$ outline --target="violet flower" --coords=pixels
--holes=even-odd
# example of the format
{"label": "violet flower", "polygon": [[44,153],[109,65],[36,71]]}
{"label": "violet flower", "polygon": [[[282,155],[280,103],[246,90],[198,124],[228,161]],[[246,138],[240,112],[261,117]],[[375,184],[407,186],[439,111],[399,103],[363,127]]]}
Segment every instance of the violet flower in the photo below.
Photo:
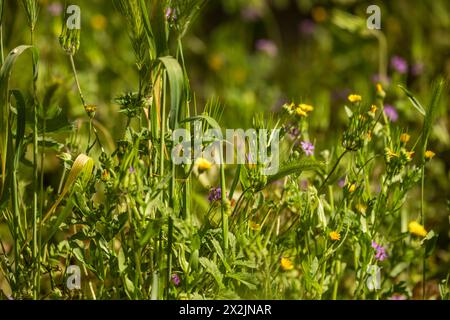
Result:
{"label": "violet flower", "polygon": [[257,50],[265,53],[271,57],[273,57],[277,56],[278,52],[278,48],[275,43],[271,40],[267,39],[261,39],[256,41],[256,48]]}
{"label": "violet flower", "polygon": [[263,14],[261,10],[258,7],[249,5],[241,10],[241,14],[242,18],[246,21],[252,22],[257,20],[261,18]]}
{"label": "violet flower", "polygon": [[315,31],[316,29],[316,25],[314,21],[310,19],[306,19],[302,21],[301,22],[299,25],[299,30],[303,35],[308,36],[312,35]]}
{"label": "violet flower", "polygon": [[406,60],[399,56],[394,56],[393,58],[392,56],[390,63],[391,63],[391,67],[398,72],[398,73],[403,74],[407,73],[408,67]]}
{"label": "violet flower", "polygon": [[388,258],[388,256],[386,252],[386,248],[378,244],[374,241],[373,240],[371,246],[376,250],[375,255],[376,260],[381,261],[383,261]]}
{"label": "violet flower", "polygon": [[406,296],[404,295],[395,294],[393,295],[388,299],[391,300],[406,300]]}
{"label": "violet flower", "polygon": [[314,150],[315,148],[313,144],[309,142],[305,141],[302,141],[301,144],[301,146],[303,150],[307,156],[312,156],[314,154]]}
{"label": "violet flower", "polygon": [[212,187],[209,193],[208,198],[208,199],[210,203],[221,200],[222,196],[221,188],[220,187],[214,188],[216,187]]}
{"label": "violet flower", "polygon": [[418,76],[423,73],[424,69],[424,64],[420,62],[413,64],[413,66],[411,68],[411,72],[414,76]]}
{"label": "violet flower", "polygon": [[395,108],[391,105],[385,105],[384,107],[384,111],[387,117],[388,117],[390,121],[395,122],[398,120],[398,114]]}
{"label": "violet flower", "polygon": [[176,10],[172,8],[167,8],[165,12],[165,16],[167,20],[173,19],[171,20],[176,20],[177,16],[176,15]]}
{"label": "violet flower", "polygon": [[180,277],[176,274],[172,274],[171,278],[172,282],[175,286],[179,286],[179,285],[181,281]]}
{"label": "violet flower", "polygon": [[58,16],[62,13],[63,9],[63,5],[57,2],[52,2],[49,6],[48,4],[47,10],[50,14],[50,15],[54,16]]}

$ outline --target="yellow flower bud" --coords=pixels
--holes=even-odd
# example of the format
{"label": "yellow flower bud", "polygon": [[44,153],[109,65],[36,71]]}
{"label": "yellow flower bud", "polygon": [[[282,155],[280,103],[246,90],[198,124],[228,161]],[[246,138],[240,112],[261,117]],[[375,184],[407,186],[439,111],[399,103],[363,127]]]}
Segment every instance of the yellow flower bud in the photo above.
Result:
{"label": "yellow flower bud", "polygon": [[410,233],[417,236],[424,237],[427,235],[427,231],[426,230],[421,224],[416,221],[413,221],[409,223],[408,228]]}
{"label": "yellow flower bud", "polygon": [[433,151],[429,150],[428,149],[425,153],[425,158],[428,159],[432,159],[435,155],[435,153]]}
{"label": "yellow flower bud", "polygon": [[329,233],[329,236],[331,240],[335,241],[339,241],[341,239],[340,235],[337,231],[333,231]]}
{"label": "yellow flower bud", "polygon": [[359,95],[355,94],[351,94],[348,96],[348,100],[353,103],[360,102],[362,99],[363,98]]}

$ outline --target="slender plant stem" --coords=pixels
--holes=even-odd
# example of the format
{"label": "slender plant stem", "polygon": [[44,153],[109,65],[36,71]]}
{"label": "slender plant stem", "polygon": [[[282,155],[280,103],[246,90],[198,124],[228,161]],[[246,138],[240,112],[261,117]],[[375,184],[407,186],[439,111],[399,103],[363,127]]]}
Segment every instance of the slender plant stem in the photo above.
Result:
{"label": "slender plant stem", "polygon": [[228,201],[226,197],[226,188],[225,171],[224,167],[223,146],[223,141],[220,144],[220,172],[221,194],[221,207],[222,223],[223,245],[225,256],[228,250],[228,207],[227,203]]}
{"label": "slender plant stem", "polygon": [[[32,59],[33,71],[33,105],[34,109],[33,126],[33,244],[32,248],[34,272],[33,273],[33,297],[35,300],[39,298],[39,284],[40,262],[38,248],[38,194],[39,186],[38,157],[38,113],[37,90],[37,85],[35,76],[36,72],[35,61],[34,55]],[[32,27],[30,31],[31,45],[34,46],[34,32]]]}
{"label": "slender plant stem", "polygon": [[319,192],[325,186],[329,179],[332,175],[336,169],[338,165],[342,159],[348,151],[347,148],[338,158],[332,169],[325,179],[321,186],[319,188]]}
{"label": "slender plant stem", "polygon": [[78,77],[77,72],[74,61],[73,56],[74,55],[69,55],[70,60],[73,73],[74,77],[77,87],[80,98],[81,101],[84,107],[86,106],[85,100],[83,95],[82,92]]}
{"label": "slender plant stem", "polygon": [[0,65],[3,65],[4,61],[4,53],[3,36],[3,27],[1,23],[0,26],[0,60]]}
{"label": "slender plant stem", "polygon": [[[425,164],[422,165],[421,176],[421,204],[420,217],[421,223],[424,227],[425,224],[424,207],[424,198],[425,178]],[[426,249],[424,248],[422,263],[422,299],[425,300],[426,294],[425,296],[426,282]]]}

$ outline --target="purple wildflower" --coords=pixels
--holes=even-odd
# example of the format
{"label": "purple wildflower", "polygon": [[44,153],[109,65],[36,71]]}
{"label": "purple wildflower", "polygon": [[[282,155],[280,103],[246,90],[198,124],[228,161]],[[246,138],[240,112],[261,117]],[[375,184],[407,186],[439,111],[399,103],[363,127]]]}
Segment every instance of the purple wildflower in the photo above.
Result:
{"label": "purple wildflower", "polygon": [[130,166],[129,168],[129,172],[130,174],[134,174],[135,172],[135,170],[133,166]]}
{"label": "purple wildflower", "polygon": [[398,73],[403,74],[407,73],[408,67],[406,60],[399,56],[394,56],[393,58],[392,56],[390,63],[391,63],[391,67],[398,72]]}
{"label": "purple wildflower", "polygon": [[59,16],[61,14],[63,9],[62,4],[61,4],[57,2],[53,2],[47,7],[47,11],[53,16]]}
{"label": "purple wildflower", "polygon": [[292,139],[294,139],[300,136],[300,130],[296,127],[291,127],[289,130],[289,134]]}
{"label": "purple wildflower", "polygon": [[384,107],[384,111],[386,115],[390,120],[390,121],[395,122],[398,120],[398,114],[395,108],[391,105],[385,105]]}
{"label": "purple wildflower", "polygon": [[376,250],[375,254],[375,258],[379,261],[384,261],[388,256],[386,252],[386,248],[378,244],[374,241],[373,240],[371,246]]}
{"label": "purple wildflower", "polygon": [[251,5],[246,7],[241,10],[241,14],[242,18],[246,21],[252,22],[257,20],[261,18],[263,14],[262,13],[261,9],[255,6],[251,6]]}
{"label": "purple wildflower", "polygon": [[167,8],[165,12],[165,16],[167,20],[172,19],[172,20],[176,20],[176,18],[177,18],[175,9],[171,8]]}
{"label": "purple wildflower", "polygon": [[172,274],[171,278],[172,282],[175,286],[179,286],[179,285],[181,281],[180,277],[176,274]]}
{"label": "purple wildflower", "polygon": [[256,49],[260,51],[265,53],[271,57],[273,57],[277,56],[278,52],[278,48],[275,43],[271,40],[267,39],[261,39],[256,41]]}
{"label": "purple wildflower", "polygon": [[406,296],[404,295],[395,294],[393,295],[388,299],[391,300],[406,300]]}
{"label": "purple wildflower", "polygon": [[216,187],[212,187],[209,193],[208,199],[210,203],[221,200],[222,194],[221,189],[220,187],[214,188]]}
{"label": "purple wildflower", "polygon": [[387,76],[383,76],[377,73],[378,74],[374,74],[371,78],[372,82],[376,84],[379,83],[386,84],[386,85],[390,83],[391,81],[391,79]]}
{"label": "purple wildflower", "polygon": [[309,186],[308,180],[304,179],[302,179],[300,183],[301,190],[306,191],[308,188],[308,184]]}
{"label": "purple wildflower", "polygon": [[299,31],[304,35],[308,36],[312,35],[315,31],[316,29],[316,25],[314,21],[310,19],[304,19],[299,25]]}
{"label": "purple wildflower", "polygon": [[424,64],[420,62],[413,64],[412,68],[411,69],[411,73],[415,76],[417,76],[423,73],[424,69]]}
{"label": "purple wildflower", "polygon": [[301,146],[303,150],[307,156],[312,156],[314,153],[314,149],[315,149],[314,145],[309,142],[305,141],[302,141],[301,144]]}
{"label": "purple wildflower", "polygon": [[346,180],[344,176],[343,178],[342,178],[338,181],[338,185],[340,188],[344,188],[345,184],[346,184],[345,180]]}

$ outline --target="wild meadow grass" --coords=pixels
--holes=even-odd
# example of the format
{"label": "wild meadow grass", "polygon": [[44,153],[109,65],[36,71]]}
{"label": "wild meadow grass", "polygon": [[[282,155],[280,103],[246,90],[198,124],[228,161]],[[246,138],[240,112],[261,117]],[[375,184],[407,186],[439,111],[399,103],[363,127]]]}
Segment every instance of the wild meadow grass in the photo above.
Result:
{"label": "wild meadow grass", "polygon": [[[127,125],[116,142],[96,117],[99,106],[86,92],[91,84],[82,81],[77,70],[77,55],[85,48],[79,43],[84,31],[70,28],[64,23],[70,15],[64,10],[58,51],[72,72],[68,81],[85,113],[74,122],[67,118],[58,105],[57,92],[66,88],[62,82],[48,82],[39,75],[40,59],[36,38],[41,13],[39,1],[23,0],[20,14],[25,15],[30,41],[14,48],[4,48],[1,35],[4,30],[0,19],[1,64],[0,77],[0,200],[0,223],[7,231],[0,234],[0,297],[16,299],[375,299],[431,298],[426,285],[437,280],[440,293],[433,298],[449,299],[449,274],[435,274],[430,271],[439,235],[428,227],[426,178],[436,154],[429,145],[441,100],[448,92],[446,82],[440,78],[428,84],[431,92],[428,101],[421,101],[403,85],[370,84],[370,94],[350,93],[340,107],[347,126],[342,132],[329,127],[329,134],[340,137],[332,148],[324,148],[317,142],[309,120],[319,107],[307,101],[289,101],[278,112],[254,115],[252,122],[255,129],[280,129],[280,169],[273,175],[263,175],[264,164],[257,161],[234,165],[193,158],[191,164],[175,164],[171,156],[173,131],[182,128],[194,136],[194,123],[200,121],[202,136],[209,129],[226,130],[220,124],[226,108],[213,97],[204,105],[200,105],[191,86],[183,39],[206,5],[206,0],[161,1],[157,0],[114,0],[114,7],[120,15],[129,37],[128,51],[133,53],[137,83],[131,84],[134,90],[114,93],[114,101]],[[386,102],[387,92],[400,90],[421,123],[420,128],[402,127],[393,121]],[[17,60],[27,61],[31,82],[17,89],[10,84]],[[45,158],[55,156],[61,169],[54,187],[44,184]],[[386,45],[382,32],[367,34],[379,41],[379,75],[386,77]],[[75,264],[81,272],[80,288],[68,288],[72,274],[67,270]],[[219,142],[217,159],[223,161],[225,142],[205,139],[201,148]],[[358,26],[343,13],[333,16],[337,25]],[[0,18],[5,4],[0,0]]]}

